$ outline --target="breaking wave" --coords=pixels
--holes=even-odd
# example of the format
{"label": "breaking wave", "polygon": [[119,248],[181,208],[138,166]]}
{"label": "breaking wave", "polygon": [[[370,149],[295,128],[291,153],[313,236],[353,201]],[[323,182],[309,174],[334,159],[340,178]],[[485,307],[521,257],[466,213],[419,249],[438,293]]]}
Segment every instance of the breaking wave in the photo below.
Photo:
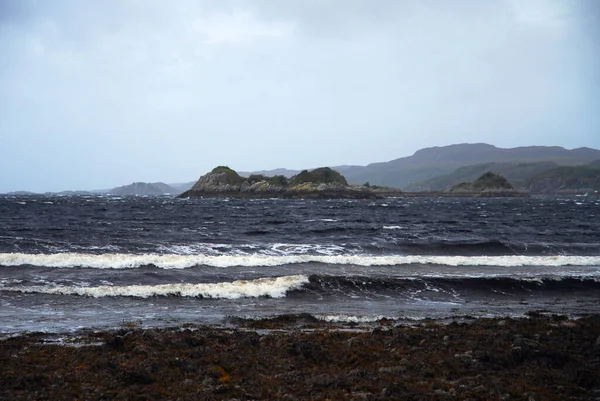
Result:
{"label": "breaking wave", "polygon": [[395,320],[399,318],[396,316],[388,316],[380,315],[368,316],[364,316],[341,314],[334,314],[330,315],[315,315],[316,319],[331,323],[371,323],[379,321],[383,319]]}
{"label": "breaking wave", "polygon": [[231,299],[261,297],[281,298],[285,296],[288,291],[299,288],[308,282],[308,276],[297,275],[289,276],[263,278],[252,280],[241,280],[230,282],[192,284],[135,285],[123,286],[99,286],[91,287],[69,286],[24,286],[0,287],[2,291],[29,293],[64,295],[75,295],[99,298],[104,297],[130,297],[147,298],[157,296],[166,296],[189,297],[223,299]]}
{"label": "breaking wave", "polygon": [[508,267],[531,266],[600,266],[600,256],[529,256],[519,255],[497,256],[441,256],[405,255],[288,255],[278,256],[257,254],[235,255],[207,255],[121,254],[94,254],[72,253],[38,254],[12,253],[0,253],[0,266],[36,266],[56,268],[74,268],[78,267],[102,269],[126,269],[153,266],[164,269],[183,269],[196,266],[227,267],[242,266],[240,267],[277,266],[306,263],[320,263],[332,265],[377,266],[388,266],[414,264],[428,264],[452,266],[493,266]]}
{"label": "breaking wave", "polygon": [[93,286],[71,286],[49,283],[45,285],[20,285],[0,286],[0,291],[58,295],[74,295],[98,298],[107,297],[129,297],[142,298],[171,296],[216,299],[232,299],[265,297],[276,298],[293,297],[302,299],[311,298],[338,297],[374,299],[380,297],[420,301],[460,303],[474,299],[528,297],[534,294],[547,294],[554,296],[571,295],[575,293],[597,297],[600,290],[600,278],[571,276],[557,277],[487,277],[451,278],[429,277],[399,278],[390,277],[378,278],[358,276],[315,275],[300,275],[267,277],[251,280],[240,280],[229,282],[203,283],[196,284],[188,283],[115,286],[111,285]]}

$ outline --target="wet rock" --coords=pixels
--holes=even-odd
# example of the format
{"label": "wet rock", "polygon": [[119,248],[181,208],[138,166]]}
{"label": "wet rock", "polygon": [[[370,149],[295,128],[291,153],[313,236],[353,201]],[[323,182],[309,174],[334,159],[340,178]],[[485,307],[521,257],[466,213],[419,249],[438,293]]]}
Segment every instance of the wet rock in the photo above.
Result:
{"label": "wet rock", "polygon": [[384,334],[385,334],[386,330],[379,326],[378,326],[374,328],[371,333],[372,336],[380,336]]}
{"label": "wet rock", "polygon": [[397,374],[405,372],[408,368],[405,366],[399,365],[401,366],[394,366],[382,367],[378,369],[379,373],[386,374]]}
{"label": "wet rock", "polygon": [[105,343],[107,347],[112,348],[116,350],[123,350],[125,347],[125,342],[123,337],[121,336],[114,336],[109,338],[108,338]]}
{"label": "wet rock", "polygon": [[369,327],[336,325],[334,330],[328,323],[311,322],[311,330],[299,329],[297,319],[255,323],[270,329],[259,333],[247,327],[229,329],[201,328],[196,330],[180,329],[132,329],[86,334],[87,338],[72,342],[93,344],[102,339],[104,345],[66,346],[42,341],[42,337],[29,336],[0,340],[0,399],[182,399],[414,399],[432,398],[439,399],[555,399],[596,399],[600,393],[600,360],[596,343],[600,342],[600,316],[581,317],[574,325],[565,325],[550,316],[542,315],[525,319],[503,319],[504,325],[493,319],[483,319],[444,325],[432,324],[376,329]]}
{"label": "wet rock", "polygon": [[516,346],[534,348],[540,348],[541,344],[537,341],[531,339],[523,338],[522,339],[521,337],[514,340],[513,343]]}

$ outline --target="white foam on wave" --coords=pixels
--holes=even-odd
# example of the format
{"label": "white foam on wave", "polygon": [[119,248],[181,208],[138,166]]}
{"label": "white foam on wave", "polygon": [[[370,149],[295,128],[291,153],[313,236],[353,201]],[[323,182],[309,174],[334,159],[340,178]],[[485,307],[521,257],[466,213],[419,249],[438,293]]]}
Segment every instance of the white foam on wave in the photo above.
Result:
{"label": "white foam on wave", "polygon": [[[318,254],[330,255],[343,253],[345,250],[343,246],[331,244],[302,244],[274,243],[265,245],[249,244],[239,244],[235,245],[220,243],[197,243],[193,244],[181,245],[176,244],[166,245],[160,245],[158,249],[161,254],[192,255],[216,256],[221,255],[227,256],[242,255],[254,255],[281,256],[313,253]],[[200,234],[204,236],[209,234]]]}
{"label": "white foam on wave", "polygon": [[343,246],[331,244],[300,244],[276,243],[275,244],[271,244],[269,248],[261,251],[259,254],[273,256],[283,256],[302,255],[314,253],[320,255],[334,255],[343,253],[345,250]]}
{"label": "white foam on wave", "polygon": [[104,297],[131,297],[146,298],[156,296],[168,296],[197,297],[223,299],[254,298],[264,296],[275,298],[283,298],[288,291],[296,289],[309,282],[308,277],[303,275],[294,276],[269,277],[252,280],[240,280],[229,282],[190,284],[135,285],[123,286],[110,286],[106,285],[93,287],[71,286],[22,286],[0,287],[2,291],[64,295],[75,295],[99,298]]}
{"label": "white foam on wave", "polygon": [[197,254],[193,255],[135,254],[93,254],[71,253],[37,254],[11,253],[0,253],[0,266],[12,266],[29,265],[58,268],[69,268],[76,267],[118,269],[137,268],[142,266],[151,265],[165,269],[181,269],[197,266],[228,267],[237,266],[245,267],[272,266],[306,263],[321,263],[333,265],[376,266],[388,266],[414,264],[428,264],[452,266],[497,266],[501,267],[542,266],[556,267],[563,266],[600,266],[600,256],[455,256],[389,255],[376,256],[370,255],[275,255],[255,254],[233,255],[209,255]]}
{"label": "white foam on wave", "polygon": [[396,317],[392,317],[380,315],[374,316],[362,316],[354,315],[338,314],[333,315],[315,315],[316,318],[320,320],[332,323],[371,323],[379,321],[383,319],[394,320],[399,319]]}

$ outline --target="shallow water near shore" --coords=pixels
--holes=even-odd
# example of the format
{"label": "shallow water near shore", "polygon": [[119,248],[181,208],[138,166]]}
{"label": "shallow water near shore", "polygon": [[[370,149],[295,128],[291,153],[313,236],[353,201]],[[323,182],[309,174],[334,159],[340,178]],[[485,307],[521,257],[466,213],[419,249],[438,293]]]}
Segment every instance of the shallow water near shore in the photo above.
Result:
{"label": "shallow water near shore", "polygon": [[379,200],[295,200],[191,199],[84,196],[77,197],[1,196],[0,207],[0,332],[7,334],[32,331],[65,332],[88,328],[111,328],[130,321],[147,327],[180,325],[185,323],[224,325],[234,317],[256,319],[288,314],[309,314],[324,322],[373,322],[384,318],[411,321],[469,316],[475,317],[522,316],[533,310],[576,316],[599,312],[600,306],[600,199],[591,197],[491,198],[394,198]]}

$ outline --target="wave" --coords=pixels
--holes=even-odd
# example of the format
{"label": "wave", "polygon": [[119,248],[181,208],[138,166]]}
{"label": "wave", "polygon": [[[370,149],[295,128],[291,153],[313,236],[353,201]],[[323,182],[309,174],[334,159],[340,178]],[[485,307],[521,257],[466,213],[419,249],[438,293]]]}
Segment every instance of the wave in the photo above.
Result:
{"label": "wave", "polygon": [[326,297],[374,300],[378,299],[414,302],[426,302],[438,306],[443,305],[453,307],[470,301],[483,301],[487,302],[500,299],[526,299],[533,296],[554,298],[589,297],[597,298],[600,291],[600,277],[532,277],[516,278],[508,277],[446,278],[432,277],[410,278],[385,278],[351,277],[320,275],[311,275],[308,282],[299,290],[291,292],[288,296],[311,297],[325,298]]}
{"label": "wave", "polygon": [[427,292],[452,295],[482,293],[509,294],[537,291],[557,291],[567,293],[575,291],[592,291],[596,294],[600,287],[600,277],[565,276],[547,277],[521,277],[517,278],[504,276],[498,277],[444,277],[376,278],[356,276],[312,275],[302,289],[319,293],[368,294],[385,294],[396,293],[413,294]]}
{"label": "wave", "polygon": [[100,254],[66,253],[42,254],[10,253],[0,253],[0,266],[21,266],[25,265],[58,268],[128,269],[149,266],[165,269],[182,269],[199,266],[224,267],[263,267],[308,263],[320,263],[332,265],[387,266],[417,264],[427,264],[451,266],[491,266],[508,267],[531,266],[600,266],[600,256],[527,256],[519,255],[497,256],[445,256],[401,255],[272,255],[255,254],[235,255],[203,255],[125,254],[112,253]]}
{"label": "wave", "polygon": [[[465,239],[461,240],[449,241],[445,240],[420,242],[397,241],[393,246],[397,249],[407,254],[446,255],[479,256],[477,255],[496,256],[514,256],[518,255],[539,256],[557,254],[566,254],[584,256],[597,256],[600,251],[599,243],[550,242],[546,243],[542,242],[531,243],[512,241],[514,242],[495,240],[481,240]],[[388,226],[383,229],[390,230],[400,230],[399,226]]]}
{"label": "wave", "polygon": [[481,299],[488,300],[501,297],[526,297],[536,294],[549,294],[554,297],[587,295],[597,297],[600,290],[600,277],[579,277],[575,276],[553,277],[492,277],[444,278],[436,277],[402,278],[375,278],[359,276],[316,275],[300,275],[267,277],[251,280],[240,280],[229,282],[205,283],[194,284],[190,283],[114,286],[110,285],[94,286],[71,286],[48,283],[44,285],[21,285],[14,283],[8,286],[0,285],[0,291],[57,295],[74,295],[98,298],[107,297],[130,297],[143,298],[167,296],[219,299],[232,299],[265,297],[276,298],[291,297],[303,299],[307,298],[341,297],[374,299],[379,297],[420,301],[428,301],[455,305],[473,299]]}
{"label": "wave", "polygon": [[264,297],[279,298],[285,297],[287,292],[301,287],[309,281],[307,276],[296,275],[294,276],[287,276],[263,278],[252,280],[241,280],[230,282],[192,284],[135,285],[123,286],[99,286],[91,287],[69,286],[22,286],[0,287],[1,291],[28,293],[64,295],[75,295],[99,298],[104,297],[132,297],[145,298],[157,296],[166,296],[189,297],[223,299],[230,299]]}
{"label": "wave", "polygon": [[[285,243],[248,241],[247,243],[233,243],[223,239],[222,243],[215,242],[171,243],[127,240],[122,243],[106,245],[79,244],[75,241],[49,239],[0,236],[0,253],[17,252],[32,254],[73,253],[96,254],[106,253],[176,255],[230,256],[235,255],[297,256],[302,255],[346,256],[351,255],[384,255],[475,256],[542,256],[559,255],[600,256],[600,244],[581,242],[540,242],[487,240],[474,238],[457,238],[450,240],[421,238],[410,233],[400,234],[404,232],[406,227],[394,225],[382,226],[381,233],[385,237],[373,242],[370,237],[367,243],[361,240],[362,234],[352,235],[352,240],[343,233],[348,242],[342,244],[326,243]],[[245,228],[242,235],[250,237],[276,234],[285,236],[282,231],[260,228]],[[340,227],[325,225],[313,229],[325,233],[334,233],[352,230],[345,226]],[[192,232],[198,237],[210,237],[205,226],[193,229],[184,228],[183,231]],[[380,229],[374,227],[369,230],[369,236]],[[139,227],[132,230],[144,229]],[[23,229],[31,231],[28,227]]]}

